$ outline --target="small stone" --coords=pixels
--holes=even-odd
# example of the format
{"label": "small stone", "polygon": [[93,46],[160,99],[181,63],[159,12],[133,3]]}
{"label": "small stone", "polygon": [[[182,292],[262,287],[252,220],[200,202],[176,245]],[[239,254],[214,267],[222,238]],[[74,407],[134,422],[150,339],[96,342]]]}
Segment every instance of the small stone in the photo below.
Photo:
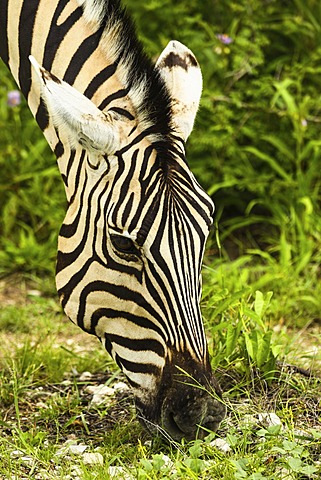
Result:
{"label": "small stone", "polygon": [[264,413],[254,414],[248,414],[243,416],[242,423],[245,425],[251,427],[259,426],[259,425],[265,428],[268,428],[274,426],[281,426],[282,428],[282,423],[279,417],[274,413],[266,412],[262,412]]}
{"label": "small stone", "polygon": [[25,463],[30,466],[33,464],[33,460],[32,457],[28,456],[23,456],[19,458]]}
{"label": "small stone", "polygon": [[222,438],[217,438],[212,441],[211,441],[209,445],[214,447],[223,452],[223,453],[227,453],[231,451],[231,447],[230,446],[226,440]]}
{"label": "small stone", "polygon": [[166,468],[167,467],[171,467],[175,464],[173,462],[168,455],[164,454],[163,455],[162,459],[164,460]]}
{"label": "small stone", "polygon": [[18,458],[23,456],[25,454],[22,451],[18,450],[14,450],[10,453],[10,457],[13,458]]}
{"label": "small stone", "polygon": [[68,453],[70,453],[76,455],[82,455],[84,452],[88,447],[89,446],[83,445],[70,445],[68,448]]}
{"label": "small stone", "polygon": [[108,397],[112,396],[116,393],[114,389],[104,385],[100,385],[98,386],[89,386],[85,389],[88,393],[93,394],[93,397],[91,402],[91,406],[96,405],[98,405],[103,404],[107,396]]}
{"label": "small stone", "polygon": [[42,296],[42,292],[38,290],[34,289],[29,289],[27,292],[28,295],[31,296],[41,297]]}
{"label": "small stone", "polygon": [[77,446],[77,441],[74,439],[69,439],[64,442],[64,443],[57,451],[55,455],[58,456],[62,456],[67,457],[68,453],[70,453],[70,447],[75,446]]}
{"label": "small stone", "polygon": [[124,382],[118,381],[120,382],[116,382],[113,386],[113,389],[116,391],[125,391],[129,390],[129,386]]}
{"label": "small stone", "polygon": [[84,464],[96,464],[103,465],[104,461],[103,456],[99,453],[84,453],[82,458]]}
{"label": "small stone", "polygon": [[265,426],[268,427],[280,425],[282,425],[282,423],[280,419],[276,414],[272,412],[273,413],[259,413],[258,416],[258,421]]}
{"label": "small stone", "polygon": [[72,467],[72,475],[73,475],[72,477],[74,480],[75,476],[75,475],[79,477],[79,479],[82,473],[82,469],[78,466],[77,467],[76,465]]}
{"label": "small stone", "polygon": [[73,382],[69,380],[63,380],[61,383],[62,386],[69,386],[73,384]]}
{"label": "small stone", "polygon": [[82,373],[79,378],[79,381],[84,382],[90,380],[92,377],[92,373],[88,372],[90,371],[86,371]]}
{"label": "small stone", "polygon": [[102,385],[95,386],[91,385],[86,387],[86,392],[87,392],[94,395],[102,395],[109,396],[114,394],[114,392],[113,388],[100,384]]}
{"label": "small stone", "polygon": [[40,401],[36,403],[36,407],[38,408],[47,409],[49,408],[48,404],[47,404],[44,402]]}

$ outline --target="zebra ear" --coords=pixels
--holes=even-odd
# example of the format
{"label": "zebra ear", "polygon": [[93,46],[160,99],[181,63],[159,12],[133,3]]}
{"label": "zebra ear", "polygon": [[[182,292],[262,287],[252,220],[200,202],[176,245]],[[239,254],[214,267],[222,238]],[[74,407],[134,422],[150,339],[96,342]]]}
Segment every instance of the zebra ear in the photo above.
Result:
{"label": "zebra ear", "polygon": [[30,56],[29,58],[39,78],[42,88],[41,95],[44,100],[53,123],[55,127],[64,129],[67,131],[70,141],[72,147],[76,147],[78,142],[85,148],[96,153],[103,153],[109,155],[113,154],[120,146],[120,122],[116,113],[105,113],[98,109],[89,99],[65,82],[50,73],[38,64],[34,57]]}
{"label": "zebra ear", "polygon": [[202,90],[202,74],[198,63],[193,53],[185,46],[177,41],[171,41],[164,50],[157,61],[156,65],[168,88],[173,100],[172,108],[173,114],[173,122],[178,134],[186,141],[192,130],[198,108]]}

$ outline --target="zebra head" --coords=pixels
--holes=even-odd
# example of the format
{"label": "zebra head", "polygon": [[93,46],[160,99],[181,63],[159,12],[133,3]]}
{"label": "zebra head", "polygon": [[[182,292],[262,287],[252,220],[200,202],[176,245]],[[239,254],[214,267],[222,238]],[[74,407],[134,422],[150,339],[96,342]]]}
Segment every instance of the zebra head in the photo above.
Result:
{"label": "zebra head", "polygon": [[[68,210],[59,235],[57,270],[57,287],[64,310],[70,319],[86,331],[97,336],[125,374],[133,390],[140,419],[152,432],[164,431],[176,440],[194,438],[204,430],[216,430],[225,413],[221,398],[221,392],[211,370],[199,303],[201,292],[201,267],[205,244],[211,224],[214,207],[211,200],[196,181],[186,162],[184,145],[191,131],[198,106],[202,85],[200,69],[192,52],[178,42],[171,42],[158,60],[153,74],[162,93],[162,120],[167,122],[159,131],[142,112],[137,112],[125,95],[116,106],[101,110],[85,96],[32,61],[42,86],[42,96],[59,137],[59,147],[67,160],[61,168],[68,199]],[[137,87],[131,98],[143,95]]]}

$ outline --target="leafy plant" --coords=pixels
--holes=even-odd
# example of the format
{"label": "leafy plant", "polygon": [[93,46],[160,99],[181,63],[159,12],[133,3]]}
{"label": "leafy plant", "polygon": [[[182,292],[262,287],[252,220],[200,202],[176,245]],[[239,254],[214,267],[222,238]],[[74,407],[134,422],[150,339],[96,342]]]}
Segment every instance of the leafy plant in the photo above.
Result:
{"label": "leafy plant", "polygon": [[267,319],[267,314],[272,296],[272,292],[268,292],[265,297],[261,291],[256,291],[253,299],[248,289],[231,294],[226,289],[221,293],[221,297],[211,298],[212,288],[207,284],[204,288],[204,293],[207,304],[206,310],[207,320],[211,326],[210,330],[213,341],[214,362],[215,366],[227,366],[237,362],[237,367],[240,371],[249,373],[253,367],[258,369],[266,379],[272,378],[276,368],[276,364],[280,351],[280,347],[275,341],[272,330]]}

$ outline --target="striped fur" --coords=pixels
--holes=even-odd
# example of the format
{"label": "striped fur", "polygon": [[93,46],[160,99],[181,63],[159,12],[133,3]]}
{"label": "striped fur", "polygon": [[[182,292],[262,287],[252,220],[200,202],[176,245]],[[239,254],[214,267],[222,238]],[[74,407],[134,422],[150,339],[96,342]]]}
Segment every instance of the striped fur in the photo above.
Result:
{"label": "striped fur", "polygon": [[[149,429],[163,428],[174,438],[194,438],[199,424],[215,430],[225,413],[221,401],[214,398],[220,391],[211,370],[199,304],[201,289],[200,275],[205,243],[212,222],[213,204],[195,179],[186,162],[184,144],[192,128],[201,92],[201,76],[198,64],[192,52],[177,42],[171,42],[155,65],[146,57],[130,20],[118,0],[7,0],[0,0],[0,52],[20,86],[39,125],[57,157],[68,200],[68,209],[59,235],[56,283],[62,305],[69,318],[87,332],[98,337],[126,375],[133,389],[138,411]],[[42,66],[31,69],[29,55],[33,56]],[[202,386],[202,391],[190,385],[194,382]],[[186,372],[187,377],[179,375],[180,369]]]}

